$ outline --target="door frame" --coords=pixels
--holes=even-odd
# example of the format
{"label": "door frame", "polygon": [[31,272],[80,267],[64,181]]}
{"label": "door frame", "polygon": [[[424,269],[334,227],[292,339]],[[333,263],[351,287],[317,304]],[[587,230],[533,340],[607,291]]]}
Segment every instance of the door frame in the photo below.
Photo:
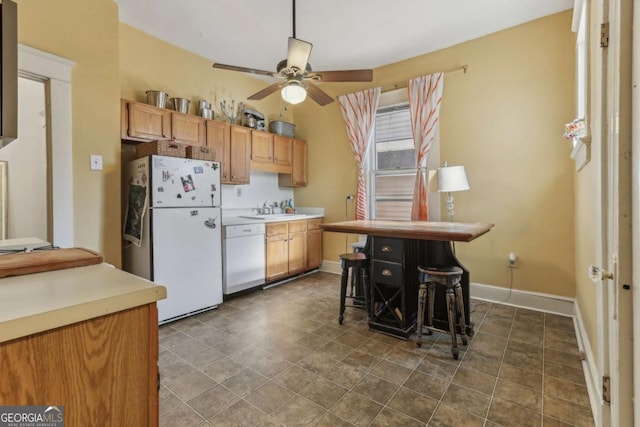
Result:
{"label": "door frame", "polygon": [[[633,256],[632,265],[640,266],[640,88],[632,85],[632,162],[631,202],[632,206],[632,250]],[[640,30],[634,30],[632,36],[632,82],[640,82]],[[640,356],[640,310],[636,309],[633,314],[633,348],[634,360]],[[640,369],[634,369],[634,411],[635,425],[640,425]],[[640,280],[640,267],[632,270],[632,297],[633,307],[640,307],[640,288],[638,284]],[[640,7],[633,7],[633,29],[640,29]],[[637,0],[633,6],[638,6]]]}
{"label": "door frame", "polygon": [[73,173],[71,77],[73,61],[25,45],[19,44],[18,51],[18,68],[20,75],[33,77],[45,81],[47,93],[47,108],[49,115],[47,122],[49,127],[48,134],[49,177],[48,200],[50,223],[48,227],[49,239],[52,244],[62,247],[74,247]]}

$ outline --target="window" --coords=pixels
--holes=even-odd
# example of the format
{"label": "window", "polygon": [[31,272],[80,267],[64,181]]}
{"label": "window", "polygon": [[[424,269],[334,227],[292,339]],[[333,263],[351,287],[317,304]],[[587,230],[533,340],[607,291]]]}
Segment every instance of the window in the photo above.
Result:
{"label": "window", "polygon": [[377,112],[373,138],[369,152],[370,186],[370,212],[372,218],[383,219],[410,220],[411,216],[412,199],[415,181],[415,152],[411,126],[410,114],[408,102],[392,106],[379,108]]}

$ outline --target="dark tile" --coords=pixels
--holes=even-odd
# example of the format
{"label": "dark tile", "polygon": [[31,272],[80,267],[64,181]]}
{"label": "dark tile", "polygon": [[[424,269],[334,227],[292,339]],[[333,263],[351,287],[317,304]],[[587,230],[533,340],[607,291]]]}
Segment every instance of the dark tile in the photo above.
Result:
{"label": "dark tile", "polygon": [[426,356],[418,366],[417,369],[422,372],[439,378],[446,381],[450,381],[452,379],[455,372],[457,368],[456,365],[433,358],[434,357]]}
{"label": "dark tile", "polygon": [[326,413],[325,409],[302,397],[297,396],[290,400],[274,412],[273,417],[276,421],[286,426],[310,426],[317,422]]}
{"label": "dark tile", "polygon": [[573,425],[545,415],[544,417],[543,415],[543,423],[544,427],[572,427]]}
{"label": "dark tile", "polygon": [[246,368],[225,380],[222,384],[227,388],[240,396],[245,396],[267,382],[269,379],[263,376],[249,368]]}
{"label": "dark tile", "polygon": [[321,353],[314,352],[309,354],[297,362],[297,365],[301,367],[317,374],[321,374],[331,368],[336,364],[337,360],[330,358],[325,355]]}
{"label": "dark tile", "polygon": [[593,426],[593,416],[590,407],[586,407],[545,394],[543,397],[543,407],[544,415],[552,417],[576,426]]}
{"label": "dark tile", "polygon": [[372,339],[368,339],[370,340],[365,341],[362,345],[358,347],[358,351],[364,352],[380,357],[384,356],[393,350],[394,346]]}
{"label": "dark tile", "polygon": [[196,396],[214,386],[217,383],[207,376],[200,372],[197,372],[186,376],[165,385],[182,401],[186,401]]}
{"label": "dark tile", "polygon": [[365,369],[352,366],[342,362],[338,362],[321,376],[346,388],[351,388],[367,373]]}
{"label": "dark tile", "polygon": [[489,407],[491,396],[483,393],[452,384],[451,384],[447,390],[442,400],[443,403],[455,409],[465,411],[481,417],[485,416]]}
{"label": "dark tile", "polygon": [[291,367],[282,372],[275,377],[274,381],[286,387],[294,392],[298,392],[314,381],[318,376],[313,373],[298,366],[291,366]]}
{"label": "dark tile", "polygon": [[545,349],[544,356],[544,361],[553,363],[577,369],[582,369],[582,361],[578,355],[552,349]]}
{"label": "dark tile", "polygon": [[424,356],[419,352],[414,352],[404,349],[395,347],[391,352],[384,356],[385,359],[389,361],[405,367],[409,369],[414,369],[418,366]]}
{"label": "dark tile", "polygon": [[255,390],[245,397],[245,400],[258,408],[268,414],[271,414],[289,400],[294,397],[294,393],[283,387],[271,381],[269,381]]}
{"label": "dark tile", "polygon": [[295,344],[301,345],[311,350],[315,350],[320,348],[326,344],[330,339],[313,333],[308,333],[299,339],[295,341]]}
{"label": "dark tile", "polygon": [[181,357],[186,361],[195,367],[201,369],[217,360],[223,359],[226,355],[212,348],[207,347],[207,349],[198,352],[185,354]]}
{"label": "dark tile", "polygon": [[527,330],[514,328],[511,332],[509,339],[512,341],[517,341],[531,344],[539,346],[542,346],[545,334],[543,330],[540,330],[535,333],[533,333]]}
{"label": "dark tile", "polygon": [[300,395],[313,402],[327,409],[331,408],[348,390],[339,385],[332,382],[322,377],[318,377],[315,381],[299,392]]}
{"label": "dark tile", "polygon": [[349,347],[356,348],[366,342],[368,338],[360,334],[353,332],[346,332],[341,335],[333,339],[343,345],[345,345]]}
{"label": "dark tile", "polygon": [[578,345],[575,331],[571,331],[560,329],[556,329],[550,328],[545,331],[545,338],[548,338],[552,340],[565,341],[570,347],[577,347]]}
{"label": "dark tile", "polygon": [[565,366],[560,365],[549,362],[544,362],[544,371],[545,375],[551,376],[557,378],[563,379],[581,385],[586,385],[584,372],[582,369],[572,368]]}
{"label": "dark tile", "polygon": [[477,371],[481,372],[488,375],[497,376],[498,374],[501,363],[501,360],[495,360],[486,358],[481,356],[477,353],[473,351],[466,352],[466,354],[460,366],[464,368],[468,368]]}
{"label": "dark tile", "polygon": [[170,410],[179,405],[182,401],[169,390],[166,386],[161,386],[159,392],[159,407],[160,415]]}
{"label": "dark tile", "polygon": [[336,415],[328,411],[318,422],[314,427],[350,427],[354,425],[342,419]]}
{"label": "dark tile", "polygon": [[538,372],[542,371],[543,364],[542,359],[528,353],[523,353],[511,350],[507,350],[504,356],[503,363],[511,365],[517,367],[525,369],[533,370]]}
{"label": "dark tile", "polygon": [[442,397],[449,383],[436,377],[424,373],[419,370],[414,371],[403,385],[405,387],[416,392],[420,393],[438,400]]}
{"label": "dark tile", "polygon": [[494,397],[500,398],[506,401],[511,402],[540,413],[542,412],[542,391],[534,389],[501,379],[498,379],[494,393]]}
{"label": "dark tile", "polygon": [[458,385],[484,393],[491,395],[493,391],[496,381],[496,377],[494,376],[486,375],[478,371],[461,367],[460,367],[453,378],[452,382]]}
{"label": "dark tile", "polygon": [[546,313],[545,316],[545,328],[558,329],[570,332],[575,332],[574,321],[572,317],[563,316],[551,314]]}
{"label": "dark tile", "polygon": [[368,375],[363,378],[354,386],[352,390],[365,396],[381,404],[386,404],[399,388],[398,386],[373,375]]}
{"label": "dark tile", "polygon": [[437,400],[427,397],[406,388],[401,388],[398,392],[387,405],[388,407],[398,411],[422,422],[427,423],[434,411],[437,405]]}
{"label": "dark tile", "polygon": [[354,392],[348,392],[330,411],[347,421],[358,426],[367,426],[377,415],[383,407],[383,406],[366,397]]}
{"label": "dark tile", "polygon": [[232,376],[243,369],[245,369],[243,365],[234,361],[227,357],[225,357],[205,366],[202,371],[215,381],[220,383]]}
{"label": "dark tile", "polygon": [[449,427],[454,426],[477,427],[484,427],[484,418],[476,416],[465,411],[459,410],[444,404],[440,404],[434,415],[429,423],[429,426],[434,427]]}
{"label": "dark tile", "polygon": [[269,378],[271,378],[275,376],[286,369],[292,365],[283,359],[275,355],[267,354],[266,356],[259,360],[248,363],[248,366],[257,372]]}
{"label": "dark tile", "polygon": [[482,332],[487,334],[494,335],[502,337],[508,337],[511,331],[511,328],[497,325],[489,323],[483,323],[478,330],[478,332]]}
{"label": "dark tile", "polygon": [[542,391],[542,373],[540,372],[519,368],[505,364],[503,364],[499,374],[499,378],[521,385],[531,388],[537,391]]}
{"label": "dark tile", "polygon": [[499,337],[489,335],[485,335],[474,339],[470,346],[470,351],[474,351],[479,355],[486,358],[496,360],[501,360],[503,356],[506,346],[506,339]]}
{"label": "dark tile", "polygon": [[382,360],[379,364],[370,371],[370,373],[378,377],[383,379],[396,385],[402,385],[409,376],[411,374],[412,370],[388,361]]}
{"label": "dark tile", "polygon": [[507,351],[513,351],[523,353],[541,360],[543,356],[543,348],[539,345],[513,340],[509,340],[507,344]]}
{"label": "dark tile", "polygon": [[210,419],[240,399],[240,397],[220,385],[217,385],[186,402],[203,417],[206,419]]}
{"label": "dark tile", "polygon": [[368,353],[363,352],[358,349],[353,352],[343,359],[342,362],[349,365],[369,371],[379,363],[381,359],[378,357]]}
{"label": "dark tile", "polygon": [[210,424],[214,426],[256,426],[265,419],[267,415],[244,400],[240,400],[229,407],[209,420]]}
{"label": "dark tile", "polygon": [[545,395],[553,396],[585,406],[590,406],[590,402],[586,386],[581,385],[561,379],[545,375],[544,380],[544,391]]}
{"label": "dark tile", "polygon": [[497,398],[493,398],[487,419],[502,425],[509,426],[516,425],[524,427],[537,427],[542,425],[542,415],[540,412],[531,410],[513,403]]}
{"label": "dark tile", "polygon": [[544,345],[545,348],[553,349],[575,355],[579,355],[580,353],[577,343],[566,340],[560,336],[548,335],[545,336]]}
{"label": "dark tile", "polygon": [[372,427],[420,427],[425,424],[397,411],[393,410],[389,408],[384,408],[369,426]]}
{"label": "dark tile", "polygon": [[184,403],[180,403],[180,404],[162,415],[159,424],[162,427],[170,427],[179,426],[190,427],[192,426],[197,427],[202,425],[205,421],[200,415]]}

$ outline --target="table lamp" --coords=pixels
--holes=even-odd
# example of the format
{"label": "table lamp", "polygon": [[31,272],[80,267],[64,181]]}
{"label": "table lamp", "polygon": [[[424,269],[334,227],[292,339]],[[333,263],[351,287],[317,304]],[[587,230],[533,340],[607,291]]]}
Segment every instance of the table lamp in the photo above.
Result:
{"label": "table lamp", "polygon": [[438,168],[438,192],[446,192],[447,196],[446,200],[447,204],[449,219],[451,223],[453,221],[454,207],[452,192],[469,190],[470,188],[465,171],[464,166],[448,166],[445,161],[442,168]]}

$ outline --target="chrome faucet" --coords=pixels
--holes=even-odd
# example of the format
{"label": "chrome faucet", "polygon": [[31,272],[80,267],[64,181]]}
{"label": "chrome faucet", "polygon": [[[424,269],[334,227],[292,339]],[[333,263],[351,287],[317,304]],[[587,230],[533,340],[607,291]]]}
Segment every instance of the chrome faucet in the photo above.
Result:
{"label": "chrome faucet", "polygon": [[262,212],[263,215],[270,214],[272,213],[271,208],[270,206],[267,206],[266,201],[263,203]]}

